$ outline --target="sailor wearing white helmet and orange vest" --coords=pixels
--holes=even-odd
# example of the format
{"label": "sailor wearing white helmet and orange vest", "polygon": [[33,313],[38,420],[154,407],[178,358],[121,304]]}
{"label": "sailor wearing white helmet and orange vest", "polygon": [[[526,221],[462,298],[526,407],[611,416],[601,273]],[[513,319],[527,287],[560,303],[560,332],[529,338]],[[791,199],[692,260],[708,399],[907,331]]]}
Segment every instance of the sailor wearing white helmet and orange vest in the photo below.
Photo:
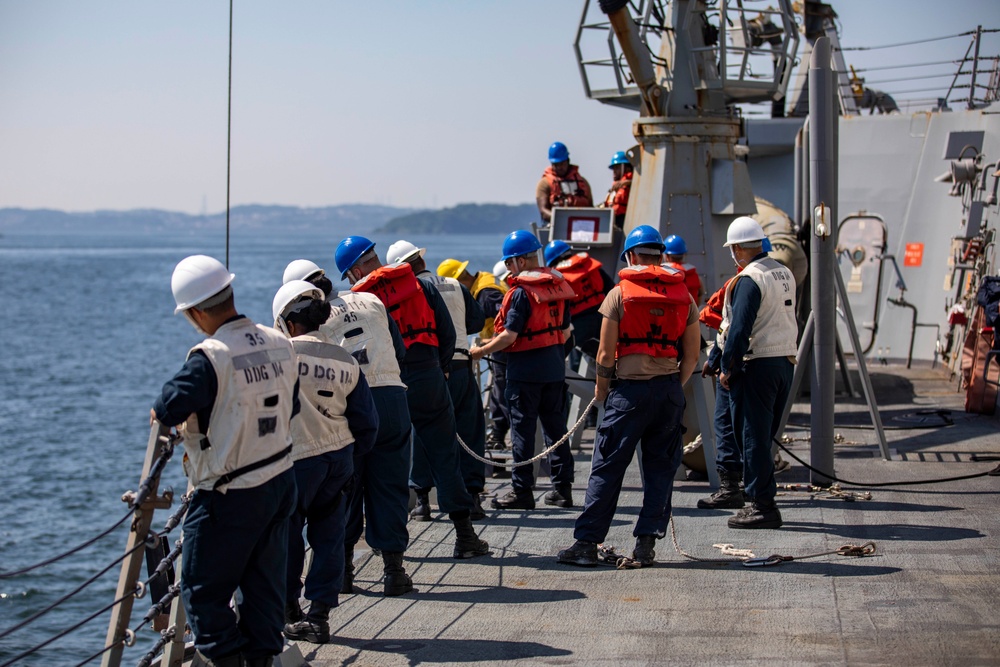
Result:
{"label": "sailor wearing white helmet and orange vest", "polygon": [[723,319],[717,343],[722,351],[719,384],[729,391],[731,415],[738,448],[743,454],[743,478],[749,503],[727,522],[734,528],[779,528],[783,521],[775,502],[776,488],[771,447],[790,389],[797,346],[797,324],[795,316],[795,281],[790,269],[771,258],[763,250],[764,233],[757,221],[745,216],[732,221],[727,232],[727,243],[736,265],[743,270],[728,283],[723,306]]}
{"label": "sailor wearing white helmet and orange vest", "polygon": [[345,536],[345,574],[341,593],[353,593],[353,557],[355,547],[364,533],[366,544],[382,553],[384,572],[384,595],[396,597],[412,590],[412,583],[403,566],[403,556],[408,544],[407,518],[409,498],[407,482],[409,472],[411,428],[405,386],[400,377],[399,363],[407,351],[394,320],[387,314],[384,306],[374,294],[347,291],[331,295],[332,285],[322,269],[307,260],[294,260],[286,269],[284,279],[290,280],[300,277],[325,290],[331,306],[330,317],[319,328],[320,333],[331,342],[343,347],[358,361],[370,387],[379,418],[377,440],[369,453],[354,458],[355,481],[347,507],[347,524]]}
{"label": "sailor wearing white helmet and orange vest", "polygon": [[[503,258],[512,275],[508,279],[511,288],[504,297],[503,306],[495,321],[496,337],[471,351],[474,360],[503,349],[507,351],[506,394],[510,411],[514,463],[525,461],[534,455],[536,426],[540,419],[546,446],[551,446],[566,434],[564,345],[570,329],[568,301],[574,294],[565,279],[555,270],[540,266],[539,253],[542,247],[536,236],[527,230],[518,230],[508,235],[503,245]],[[543,497],[546,504],[564,507],[572,507],[573,459],[568,442],[564,442],[550,455],[552,490]],[[530,466],[523,465],[512,469],[512,490],[504,496],[493,500],[493,506],[499,509],[535,509],[534,476]]]}
{"label": "sailor wearing white helmet and orange vest", "polygon": [[642,565],[653,565],[655,540],[663,537],[670,519],[672,484],[682,456],[681,420],[685,405],[682,385],[691,377],[698,359],[700,336],[696,308],[683,282],[683,272],[659,265],[663,244],[658,230],[644,224],[629,232],[621,257],[629,265],[619,272],[620,284],[611,291],[601,307],[603,319],[594,398],[605,403],[605,415],[598,428],[584,508],[576,522],[573,545],[557,555],[560,562],[584,566],[597,565],[597,545],[605,540],[616,511],[624,476],[637,447],[642,447],[643,502],[633,533],[637,540],[632,557]]}
{"label": "sailor wearing white helmet and orange vest", "polygon": [[[299,412],[296,365],[291,344],[279,331],[256,324],[236,311],[230,273],[218,260],[200,254],[183,259],[174,269],[171,286],[177,308],[206,339],[191,349],[183,368],[165,385],[150,415],[168,428],[176,426],[184,438],[184,467],[194,491],[184,523],[181,596],[198,652],[217,666],[267,665],[282,651],[289,518],[296,504],[296,487],[292,466],[289,421]],[[240,589],[239,622],[230,604],[235,590]]]}
{"label": "sailor wearing white helmet and orange vest", "polygon": [[[427,269],[424,257],[426,250],[404,240],[392,243],[386,253],[386,261],[391,264],[403,262],[410,264],[416,276],[433,284],[441,295],[455,329],[456,346],[447,382],[455,417],[457,434],[468,447],[481,457],[485,457],[485,423],[479,390],[475,383],[468,348],[468,334],[481,330],[484,324],[484,314],[479,304],[465,287],[455,279],[434,274]],[[431,521],[429,494],[434,483],[429,462],[421,450],[414,450],[410,473],[410,486],[416,493],[416,504],[409,516],[416,521]],[[468,454],[464,448],[459,447],[460,466],[466,488],[473,501],[471,519],[476,520],[486,518],[479,498],[485,487],[485,465]]]}
{"label": "sailor wearing white helmet and orange vest", "polygon": [[473,503],[461,477],[454,416],[444,376],[451,366],[455,344],[454,331],[449,314],[439,293],[432,283],[416,278],[409,264],[383,266],[375,250],[375,243],[362,236],[349,236],[339,243],[335,256],[338,268],[352,284],[352,291],[373,293],[382,301],[391,317],[396,321],[407,349],[401,365],[401,378],[407,385],[406,395],[414,431],[413,448],[422,450],[429,460],[441,510],[448,512],[456,531],[454,558],[470,558],[489,554],[489,545],[478,537],[470,519]]}
{"label": "sailor wearing white helmet and orange vest", "polygon": [[[322,643],[329,641],[328,610],[338,606],[345,568],[344,543],[346,502],[341,498],[354,472],[353,458],[371,451],[378,431],[378,417],[369,387],[358,362],[341,346],[330,343],[317,329],[328,320],[331,308],[323,290],[303,280],[291,280],[283,285],[275,295],[272,306],[275,327],[290,338],[297,357],[301,410],[291,421],[292,451],[298,494],[296,511],[291,518],[289,530],[285,625],[284,634],[288,639]],[[313,555],[304,584],[305,597],[311,604],[305,616],[299,605],[305,549],[303,526]]]}

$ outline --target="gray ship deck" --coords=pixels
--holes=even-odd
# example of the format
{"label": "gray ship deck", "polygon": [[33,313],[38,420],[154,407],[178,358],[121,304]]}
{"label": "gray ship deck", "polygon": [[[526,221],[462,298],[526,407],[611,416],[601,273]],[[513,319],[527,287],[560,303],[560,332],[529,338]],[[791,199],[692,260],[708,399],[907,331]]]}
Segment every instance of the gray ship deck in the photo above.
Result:
{"label": "gray ship deck", "polygon": [[[638,570],[584,569],[555,563],[555,553],[570,544],[577,510],[493,511],[478,526],[494,550],[491,558],[455,562],[451,557],[453,530],[443,514],[431,523],[411,523],[411,544],[405,560],[418,591],[396,599],[381,597],[381,560],[363,552],[358,558],[357,595],[345,596],[331,617],[332,643],[322,646],[300,643],[299,648],[312,665],[522,664],[835,665],[1000,665],[1000,512],[996,511],[1000,478],[986,477],[958,482],[870,489],[874,498],[852,502],[817,498],[799,491],[778,497],[785,524],[781,530],[741,531],[726,527],[728,512],[695,510],[695,501],[709,490],[706,482],[677,482],[674,495],[676,533],[681,548],[700,557],[719,558],[715,543],[729,543],[764,556],[774,553],[804,555],[874,540],[878,555],[859,559],[834,555],[760,568],[690,562],[676,553],[669,537],[657,543],[657,566]],[[962,413],[963,398],[943,370],[894,366],[874,369],[873,379],[895,461],[881,462],[871,428],[837,428],[848,443],[836,446],[836,473],[843,478],[860,481],[890,481],[948,477],[990,470],[996,462],[969,462],[970,455],[1000,452],[997,420]],[[629,553],[641,492],[637,465],[633,461],[608,542]],[[930,408],[953,409],[954,425],[916,429],[903,415]],[[869,425],[865,401],[840,397],[837,403],[837,424]],[[807,436],[808,402],[796,404],[788,436]],[[577,457],[576,501],[581,502],[589,470],[589,445]],[[806,469],[794,463],[778,483],[808,482]],[[503,493],[509,480],[489,480],[487,491]],[[791,450],[805,459],[809,443],[797,440]],[[540,500],[547,480],[542,479],[535,496]]]}

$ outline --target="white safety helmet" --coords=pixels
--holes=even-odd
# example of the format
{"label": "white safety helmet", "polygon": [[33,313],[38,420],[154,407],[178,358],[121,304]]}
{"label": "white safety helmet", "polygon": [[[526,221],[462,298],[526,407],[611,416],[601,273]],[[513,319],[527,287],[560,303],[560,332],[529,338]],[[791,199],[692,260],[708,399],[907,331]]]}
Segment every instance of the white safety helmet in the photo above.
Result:
{"label": "white safety helmet", "polygon": [[499,281],[504,280],[510,272],[507,268],[505,264],[504,260],[499,260],[494,266],[492,272],[495,277]]}
{"label": "white safety helmet", "polygon": [[420,248],[409,242],[404,240],[400,240],[390,245],[386,253],[386,264],[395,264],[401,262],[407,262],[418,257],[424,257],[427,248]]}
{"label": "white safety helmet", "polygon": [[272,311],[275,327],[287,336],[291,336],[284,319],[290,314],[308,306],[311,301],[325,301],[325,293],[319,288],[303,280],[290,280],[280,287],[272,301]]}
{"label": "white safety helmet", "polygon": [[175,314],[199,305],[226,289],[232,282],[235,277],[223,264],[216,259],[205,255],[194,255],[181,260],[174,269],[171,280],[171,289],[176,303]]}
{"label": "white safety helmet", "polygon": [[727,232],[727,241],[723,247],[728,247],[734,244],[740,244],[758,242],[762,241],[766,236],[763,230],[758,222],[752,218],[747,216],[742,216],[735,219],[730,225]]}
{"label": "white safety helmet", "polygon": [[324,270],[310,260],[302,259],[296,259],[289,263],[284,271],[282,283],[287,283],[293,280],[304,280],[325,275]]}

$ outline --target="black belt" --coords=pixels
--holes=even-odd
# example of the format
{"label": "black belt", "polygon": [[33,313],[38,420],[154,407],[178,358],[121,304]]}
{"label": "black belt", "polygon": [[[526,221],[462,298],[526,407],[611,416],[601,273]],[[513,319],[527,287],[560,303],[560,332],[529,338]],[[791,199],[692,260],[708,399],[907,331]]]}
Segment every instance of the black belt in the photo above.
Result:
{"label": "black belt", "polygon": [[259,461],[243,466],[220,477],[213,485],[213,490],[217,490],[221,486],[225,485],[237,478],[243,475],[271,464],[280,460],[289,455],[292,450],[292,445],[288,445],[285,449],[271,456]]}
{"label": "black belt", "polygon": [[646,380],[626,379],[615,379],[611,381],[610,386],[613,388],[623,384],[640,383],[644,384],[657,381],[679,382],[679,372],[666,375],[658,376]]}

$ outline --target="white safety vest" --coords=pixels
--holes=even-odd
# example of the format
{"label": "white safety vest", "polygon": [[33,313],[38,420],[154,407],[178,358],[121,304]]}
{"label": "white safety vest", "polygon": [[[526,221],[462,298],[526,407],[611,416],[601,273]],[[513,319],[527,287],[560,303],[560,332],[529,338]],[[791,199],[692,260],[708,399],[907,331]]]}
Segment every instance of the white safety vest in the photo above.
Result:
{"label": "white safety vest", "polygon": [[345,415],[348,397],[358,384],[360,375],[360,366],[354,357],[343,348],[313,334],[294,337],[291,341],[297,357],[299,388],[300,412],[291,420],[292,460],[298,460],[341,449],[353,443],[354,438]]}
{"label": "white safety vest", "polygon": [[195,414],[181,427],[186,454],[185,470],[194,488],[211,490],[222,476],[273,457],[278,457],[274,462],[239,475],[218,489],[222,491],[259,486],[292,466],[291,457],[279,455],[291,445],[289,426],[292,408],[296,371],[291,343],[279,331],[254,323],[246,317],[225,323],[210,337],[192,348],[189,354],[199,350],[209,359],[216,374],[218,387],[206,433],[200,433]]}
{"label": "white safety vest", "polygon": [[406,387],[400,378],[400,370],[389,329],[388,316],[384,306],[377,296],[370,293],[345,291],[330,299],[331,314],[327,322],[320,326],[319,330],[329,341],[346,349],[359,363],[365,375],[370,387],[395,386]]}
{"label": "white safety vest", "polygon": [[797,322],[795,316],[795,296],[796,284],[790,269],[768,256],[747,264],[736,280],[731,281],[724,297],[723,320],[717,340],[720,349],[724,349],[726,336],[732,317],[732,292],[738,280],[749,278],[755,282],[761,294],[761,304],[751,331],[749,346],[743,360],[764,357],[796,356],[797,352]]}
{"label": "white safety vest", "polygon": [[433,274],[428,271],[424,271],[417,275],[421,279],[425,279],[433,284],[439,292],[450,315],[455,331],[455,353],[452,358],[464,361],[469,360],[469,350],[468,333],[466,329],[466,308],[461,283],[453,278],[440,276]]}

